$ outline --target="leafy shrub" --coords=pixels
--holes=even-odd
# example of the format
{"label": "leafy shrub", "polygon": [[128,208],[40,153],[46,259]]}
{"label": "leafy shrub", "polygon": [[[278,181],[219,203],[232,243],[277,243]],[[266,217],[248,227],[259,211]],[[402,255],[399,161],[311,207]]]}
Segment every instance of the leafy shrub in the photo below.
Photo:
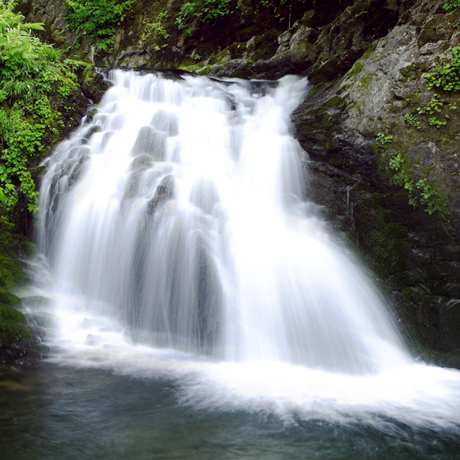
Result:
{"label": "leafy shrub", "polygon": [[443,6],[444,10],[449,11],[454,9],[460,6],[460,0],[450,0],[449,2],[444,4]]}
{"label": "leafy shrub", "polygon": [[393,136],[391,135],[386,135],[385,133],[381,132],[380,131],[377,135],[377,142],[378,142],[382,145],[392,142]]}
{"label": "leafy shrub", "polygon": [[440,190],[433,184],[429,182],[427,178],[422,178],[415,182],[410,171],[410,166],[406,160],[398,153],[389,159],[389,168],[394,171],[392,181],[406,190],[409,195],[409,204],[415,207],[419,204],[422,204],[429,216],[438,211],[445,220],[449,220],[450,216],[446,198]]}
{"label": "leafy shrub", "polygon": [[70,29],[77,33],[77,44],[80,39],[83,32],[89,35],[92,44],[99,40],[98,48],[102,50],[106,50],[111,48],[113,44],[113,36],[116,30],[115,26],[120,24],[125,18],[135,0],[66,0],[65,4],[66,10],[66,18]]}
{"label": "leafy shrub", "polygon": [[428,89],[432,89],[434,87],[440,88],[446,91],[460,91],[460,47],[454,47],[452,50],[452,57],[451,61],[437,66],[434,71],[430,72],[426,77],[428,80]]}
{"label": "leafy shrub", "polygon": [[162,19],[167,19],[169,16],[169,12],[162,10],[157,16],[155,22],[151,22],[150,18],[146,18],[143,22],[144,26],[144,32],[141,37],[143,41],[147,41],[151,39],[161,39],[166,40],[169,38],[169,34],[162,23]]}
{"label": "leafy shrub", "polygon": [[28,209],[33,212],[37,209],[37,192],[28,166],[35,156],[45,150],[45,136],[57,135],[57,127],[63,126],[61,114],[50,106],[49,94],[56,94],[66,99],[73,90],[77,90],[76,77],[67,64],[62,62],[60,53],[37,38],[31,35],[31,31],[44,29],[41,24],[24,23],[24,16],[12,12],[16,1],[11,0],[0,3],[0,161],[0,200],[9,212],[14,211],[18,198],[16,190],[19,186],[28,201]]}
{"label": "leafy shrub", "polygon": [[176,20],[179,29],[186,29],[187,33],[191,34],[195,28],[191,24],[196,21],[204,22],[233,14],[232,5],[232,0],[194,0],[191,2],[187,1],[182,6]]}

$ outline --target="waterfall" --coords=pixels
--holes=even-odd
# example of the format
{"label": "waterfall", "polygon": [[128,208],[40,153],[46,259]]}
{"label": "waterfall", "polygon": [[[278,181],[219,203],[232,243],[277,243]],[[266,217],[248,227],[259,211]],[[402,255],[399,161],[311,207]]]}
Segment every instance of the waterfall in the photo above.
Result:
{"label": "waterfall", "polygon": [[[291,133],[290,115],[306,94],[306,80],[287,76],[276,82],[256,82],[237,80],[215,80],[204,77],[145,74],[115,70],[108,77],[113,83],[93,115],[88,117],[72,137],[59,145],[48,161],[40,195],[39,250],[46,256],[54,281],[54,290],[70,316],[82,308],[84,317],[96,313],[115,321],[130,340],[158,348],[180,350],[225,362],[254,363],[277,362],[354,375],[373,374],[410,362],[378,293],[344,248],[335,243],[303,194],[305,187],[301,163],[309,159]],[[69,322],[65,335],[82,325]],[[87,336],[86,345],[97,341],[94,335]]]}

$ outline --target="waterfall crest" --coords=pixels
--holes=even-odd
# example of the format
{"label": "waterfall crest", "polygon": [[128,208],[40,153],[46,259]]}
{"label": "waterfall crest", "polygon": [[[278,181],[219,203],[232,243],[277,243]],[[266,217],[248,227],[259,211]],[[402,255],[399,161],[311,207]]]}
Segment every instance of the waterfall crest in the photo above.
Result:
{"label": "waterfall crest", "polygon": [[[331,241],[322,221],[309,211],[312,206],[303,198],[304,183],[301,162],[309,160],[290,131],[290,115],[305,95],[306,81],[290,76],[274,82],[218,81],[203,77],[166,78],[160,74],[143,75],[118,70],[111,72],[112,88],[107,92],[92,119],[87,119],[70,139],[60,144],[48,162],[40,193],[41,220],[38,245],[49,261],[57,292],[69,298],[85,299],[85,309],[108,316],[127,327],[134,341],[210,356],[220,360],[243,362],[286,362],[323,370],[356,374],[374,373],[410,362],[377,292],[343,248]],[[75,312],[75,303],[65,307]]]}

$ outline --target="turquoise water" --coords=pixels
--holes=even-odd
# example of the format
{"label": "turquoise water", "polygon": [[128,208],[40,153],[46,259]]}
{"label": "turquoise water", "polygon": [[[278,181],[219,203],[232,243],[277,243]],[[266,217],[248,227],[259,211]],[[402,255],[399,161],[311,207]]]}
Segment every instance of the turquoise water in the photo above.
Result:
{"label": "turquoise water", "polygon": [[351,418],[346,424],[316,419],[304,420],[293,411],[289,420],[264,410],[253,411],[197,408],[193,404],[181,402],[181,384],[176,380],[158,377],[149,378],[117,375],[111,372],[94,369],[81,369],[44,363],[39,368],[0,374],[0,432],[2,460],[107,459],[113,460],[170,459],[198,459],[202,460],[231,459],[355,459],[460,459],[460,426],[448,428],[431,428],[405,423],[374,413],[366,422]]}

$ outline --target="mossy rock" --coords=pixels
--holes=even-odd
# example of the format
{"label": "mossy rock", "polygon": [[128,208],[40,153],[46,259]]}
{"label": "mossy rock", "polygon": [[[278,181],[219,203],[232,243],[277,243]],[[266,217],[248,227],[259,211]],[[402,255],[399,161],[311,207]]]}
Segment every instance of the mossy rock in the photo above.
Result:
{"label": "mossy rock", "polygon": [[22,302],[20,298],[13,294],[12,294],[3,288],[0,288],[0,305],[4,305],[14,307],[22,305]]}
{"label": "mossy rock", "polygon": [[10,322],[23,324],[27,325],[28,323],[27,317],[21,312],[19,311],[4,305],[0,305],[0,321],[5,322]]}
{"label": "mossy rock", "polygon": [[5,306],[0,306],[0,365],[24,366],[31,365],[35,365],[41,357],[41,352],[36,347],[37,343],[28,324],[28,320],[24,314],[12,308]]}
{"label": "mossy rock", "polygon": [[32,335],[28,326],[28,322],[26,316],[22,313],[12,308],[4,306],[0,306],[0,340],[9,343],[20,343],[26,341],[32,341],[33,339]]}
{"label": "mossy rock", "polygon": [[1,218],[0,219],[0,288],[11,289],[25,282],[25,276],[22,270],[22,265],[18,260],[18,254],[20,250],[20,244],[23,240],[23,236],[17,235],[17,229],[15,225]]}

